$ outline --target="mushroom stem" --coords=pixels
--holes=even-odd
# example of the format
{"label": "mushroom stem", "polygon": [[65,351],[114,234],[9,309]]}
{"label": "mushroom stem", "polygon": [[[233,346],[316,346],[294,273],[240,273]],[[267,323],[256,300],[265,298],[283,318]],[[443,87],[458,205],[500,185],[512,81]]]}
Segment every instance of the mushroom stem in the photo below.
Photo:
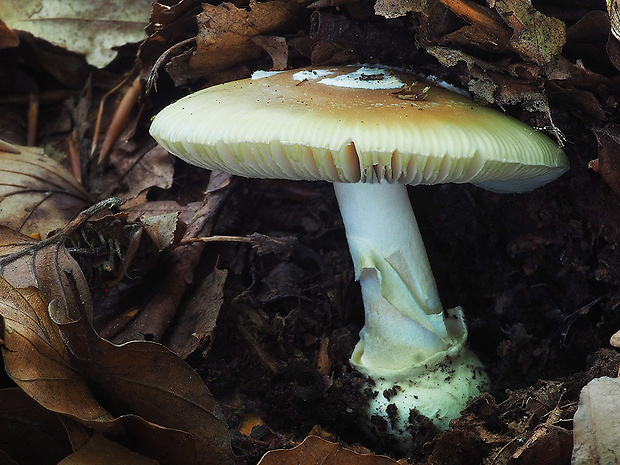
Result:
{"label": "mushroom stem", "polygon": [[[443,311],[432,272],[405,185],[397,183],[377,182],[379,183],[334,184],[336,194],[344,223],[356,277],[360,282],[365,310],[365,324],[351,358],[351,363],[357,370],[371,378],[378,393],[370,406],[370,415],[383,415],[387,418],[387,406],[394,403],[398,409],[398,421],[396,436],[405,436],[411,408],[428,417],[441,429],[447,429],[450,420],[458,416],[468,400],[478,395],[488,381],[475,354],[465,348],[467,331],[460,308]],[[393,398],[386,398],[380,393],[398,386],[397,393]]]}
{"label": "mushroom stem", "polygon": [[405,186],[398,183],[377,182],[348,184],[335,182],[334,187],[345,226],[347,238],[355,269],[356,279],[360,281],[365,308],[366,325],[360,334],[361,338],[353,357],[354,364],[364,373],[364,368],[376,367],[382,370],[397,370],[425,360],[437,352],[444,351],[456,342],[447,331],[442,307],[422,239]]}

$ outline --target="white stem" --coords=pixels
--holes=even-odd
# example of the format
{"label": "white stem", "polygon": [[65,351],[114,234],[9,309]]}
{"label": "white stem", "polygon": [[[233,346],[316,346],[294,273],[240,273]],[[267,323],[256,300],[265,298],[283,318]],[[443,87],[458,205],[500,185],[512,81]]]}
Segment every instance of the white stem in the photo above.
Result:
{"label": "white stem", "polygon": [[423,362],[439,352],[444,352],[452,346],[463,343],[463,331],[457,331],[458,337],[447,328],[445,319],[430,266],[405,186],[397,183],[335,183],[334,187],[345,226],[347,238],[355,269],[356,277],[360,282],[365,306],[365,325],[351,360],[358,370],[374,377],[382,373],[386,375]]}

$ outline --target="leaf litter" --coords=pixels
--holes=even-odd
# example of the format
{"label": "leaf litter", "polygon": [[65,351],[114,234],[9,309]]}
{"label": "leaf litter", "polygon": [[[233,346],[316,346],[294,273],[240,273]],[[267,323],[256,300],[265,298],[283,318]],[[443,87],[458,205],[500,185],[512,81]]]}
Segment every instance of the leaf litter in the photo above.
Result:
{"label": "leaf litter", "polygon": [[[121,456],[170,463],[235,463],[257,463],[267,450],[290,449],[266,454],[261,463],[312,463],[313,458],[332,454],[355,463],[392,463],[382,452],[413,464],[512,464],[569,463],[572,420],[581,388],[593,378],[618,375],[619,358],[608,342],[618,332],[620,215],[617,208],[617,117],[619,56],[617,2],[565,2],[560,9],[554,2],[443,0],[264,2],[205,4],[185,0],[153,4],[144,40],[138,47],[122,34],[114,63],[96,70],[79,57],[0,24],[0,78],[5,85],[2,96],[0,174],[0,251],[5,365],[23,391],[38,402],[42,423],[49,412],[59,412],[66,431],[49,426],[58,445],[53,459],[82,460],[67,447],[67,437],[78,453],[98,455],[112,446]],[[440,77],[556,138],[571,158],[572,171],[554,184],[522,196],[499,196],[461,185],[411,190],[444,304],[467,308],[471,345],[486,362],[495,388],[471,404],[449,432],[428,436],[416,425],[419,440],[404,456],[391,446],[389,437],[368,438],[355,426],[364,402],[358,387],[363,380],[346,363],[362,324],[361,303],[348,260],[341,221],[329,185],[236,180],[188,167],[154,146],[146,133],[149,115],[178,97],[208,85],[246,77],[254,70],[376,61]],[[36,463],[15,439],[3,452],[20,463]],[[81,184],[38,149],[22,147],[34,138],[81,179]],[[317,424],[337,434],[344,447],[308,436]],[[126,199],[84,216],[90,206],[112,195]],[[97,117],[90,108],[107,94],[111,97]],[[68,400],[80,388],[80,404]],[[92,325],[117,345],[95,334]],[[100,132],[107,154],[101,158]],[[359,454],[358,442],[370,448]]]}

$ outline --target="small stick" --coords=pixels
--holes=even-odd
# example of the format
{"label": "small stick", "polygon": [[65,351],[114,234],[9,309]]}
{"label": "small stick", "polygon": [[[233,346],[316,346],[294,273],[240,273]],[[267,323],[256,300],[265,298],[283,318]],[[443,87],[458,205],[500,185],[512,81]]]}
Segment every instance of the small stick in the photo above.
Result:
{"label": "small stick", "polygon": [[98,212],[121,205],[125,200],[118,197],[112,197],[101,201],[93,205],[80,213],[72,220],[55,234],[47,239],[35,243],[21,250],[5,256],[0,259],[0,268],[18,259],[23,256],[33,253],[51,244],[58,243],[63,241],[86,221]]}
{"label": "small stick", "polygon": [[102,164],[106,159],[129,117],[131,111],[138,99],[142,91],[140,76],[137,76],[127,90],[114,114],[106,133],[98,159],[98,164]]}
{"label": "small stick", "polygon": [[69,137],[68,156],[71,168],[72,173],[78,182],[81,184],[83,183],[82,171],[81,166],[81,153],[79,145],[77,141],[77,133],[75,128]]}
{"label": "small stick", "polygon": [[510,28],[501,22],[492,14],[492,10],[483,7],[468,0],[439,0],[442,4],[448,8],[461,18],[477,26],[485,32],[498,39],[499,43],[510,48],[510,40],[513,34]]}
{"label": "small stick", "polygon": [[39,106],[39,102],[38,95],[34,92],[29,95],[29,101],[27,119],[27,146],[35,146],[37,137],[38,128]]}

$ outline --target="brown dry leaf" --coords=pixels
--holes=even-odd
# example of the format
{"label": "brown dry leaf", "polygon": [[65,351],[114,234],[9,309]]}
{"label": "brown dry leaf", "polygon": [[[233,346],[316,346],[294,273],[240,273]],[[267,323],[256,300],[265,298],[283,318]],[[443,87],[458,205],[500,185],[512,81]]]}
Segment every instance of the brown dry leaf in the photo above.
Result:
{"label": "brown dry leaf", "polygon": [[538,426],[531,437],[522,445],[517,450],[507,462],[507,465],[546,465],[565,464],[570,463],[572,448],[573,444],[571,431],[557,426],[543,424]]}
{"label": "brown dry leaf", "polygon": [[[0,435],[1,439],[0,450],[9,456],[18,464],[29,464],[54,465],[71,451],[71,445],[68,440],[67,435],[62,423],[57,415],[46,410],[29,397],[20,388],[8,388],[0,390]],[[24,438],[28,438],[28,446],[25,447]],[[0,457],[0,463],[5,464]]]}
{"label": "brown dry leaf", "polygon": [[87,318],[74,319],[61,309],[51,306],[49,313],[62,334],[75,366],[88,381],[90,387],[97,396],[111,400],[114,405],[114,411],[120,410],[124,413],[135,415],[151,423],[190,434],[193,441],[197,463],[233,464],[235,460],[231,448],[227,425],[220,408],[199,376],[176,355],[164,346],[150,342],[131,342],[121,345],[116,345],[97,336]]}
{"label": "brown dry leaf", "polygon": [[184,359],[199,349],[204,354],[208,351],[211,345],[218,315],[224,302],[224,285],[229,272],[215,268],[200,284],[192,293],[177,317],[177,321],[172,330],[173,331],[166,345],[179,356]]}
{"label": "brown dry leaf", "polygon": [[[234,464],[234,457],[231,450],[227,427],[220,409],[202,381],[191,368],[164,346],[148,342],[130,343],[118,347],[98,337],[86,318],[75,319],[68,316],[69,311],[47,302],[41,292],[34,288],[16,289],[0,277],[0,314],[4,319],[5,367],[10,377],[30,396],[49,410],[69,416],[98,431],[122,433],[136,441],[136,447],[147,451],[164,463],[198,464],[203,463]],[[110,409],[102,407],[100,400]]]}
{"label": "brown dry leaf", "polygon": [[4,324],[3,340],[6,349],[3,353],[5,368],[10,377],[31,397],[44,407],[50,410],[84,420],[92,421],[113,420],[112,416],[94,399],[84,378],[74,369],[70,355],[56,326],[50,319],[48,313],[48,303],[40,292],[36,288],[16,289],[0,276],[0,314],[3,318]]}
{"label": "brown dry leaf", "polygon": [[252,42],[251,37],[270,33],[292,24],[303,7],[302,2],[287,2],[278,0],[262,3],[251,0],[248,8],[239,8],[232,3],[226,2],[217,6],[203,4],[204,12],[197,16],[199,31],[197,38],[197,50],[189,61],[190,68],[189,72],[193,76],[207,75],[227,68],[239,63],[245,62],[259,58],[263,52],[262,48]]}
{"label": "brown dry leaf", "polygon": [[266,51],[270,56],[272,60],[272,70],[286,70],[288,65],[289,51],[288,45],[285,37],[260,35],[251,38],[251,41]]}
{"label": "brown dry leaf", "polygon": [[547,16],[535,9],[530,1],[524,0],[495,0],[491,2],[496,10],[513,30],[513,34],[510,40],[511,47],[525,59],[541,65],[548,63],[555,57],[560,54],[566,41],[566,28],[563,22],[556,18]]}
{"label": "brown dry leaf", "polygon": [[103,176],[91,182],[93,191],[101,197],[119,196],[126,198],[134,198],[142,192],[154,187],[168,190],[172,185],[174,170],[172,158],[167,151],[152,141],[143,141],[138,145],[132,141],[123,143],[110,153],[110,164],[115,168]]}
{"label": "brown dry leaf", "polygon": [[331,442],[317,436],[311,435],[306,438],[301,444],[290,450],[275,450],[266,453],[260,461],[258,465],[313,465],[317,464],[326,465],[396,465],[398,462],[390,458],[383,456],[367,454],[359,454],[343,447],[336,443]]}
{"label": "brown dry leaf", "polygon": [[594,133],[597,138],[598,144],[598,158],[596,163],[590,164],[601,176],[612,189],[620,196],[620,126],[616,124],[610,124],[603,128],[598,128],[594,129]]}
{"label": "brown dry leaf", "polygon": [[16,47],[19,45],[19,38],[16,33],[7,26],[0,19],[0,49]]}
{"label": "brown dry leaf", "polygon": [[145,230],[160,252],[170,247],[179,239],[179,218],[180,212],[173,212],[157,215],[144,215],[140,217],[140,221],[144,226]]}
{"label": "brown dry leaf", "polygon": [[30,147],[17,147],[21,154],[0,151],[0,224],[25,234],[39,234],[44,238],[52,231],[62,227],[80,212],[92,204],[90,196],[68,171],[55,161],[44,155],[41,149]]}
{"label": "brown dry leaf", "polygon": [[13,260],[8,260],[7,256],[21,251],[38,243],[38,241],[27,236],[18,233],[4,226],[0,226],[0,273],[13,287],[22,288],[33,286],[41,290],[48,299],[53,300],[65,308],[74,309],[81,305],[85,307],[88,314],[92,314],[92,302],[88,285],[81,269],[62,243],[51,243],[44,247]]}
{"label": "brown dry leaf", "polygon": [[91,465],[158,465],[160,462],[140,455],[114,442],[107,439],[101,434],[97,433],[91,437],[87,444],[57,464],[60,465],[82,465],[86,464]]}

